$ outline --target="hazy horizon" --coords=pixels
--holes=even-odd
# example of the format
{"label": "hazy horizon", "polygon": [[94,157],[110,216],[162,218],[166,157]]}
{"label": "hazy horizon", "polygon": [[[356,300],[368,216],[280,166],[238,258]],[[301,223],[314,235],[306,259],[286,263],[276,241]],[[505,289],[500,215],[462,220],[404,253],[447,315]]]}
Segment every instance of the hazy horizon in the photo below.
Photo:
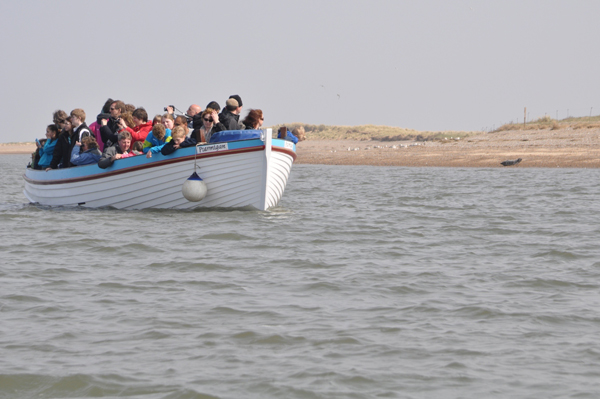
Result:
{"label": "hazy horizon", "polygon": [[600,11],[600,3],[589,1],[452,1],[432,0],[415,3],[400,1],[260,1],[252,3],[235,0],[222,4],[200,4],[191,0],[157,1],[63,1],[56,3],[37,1],[5,2],[0,5],[3,61],[1,105],[14,115],[0,133],[0,142],[20,142],[42,137],[55,109],[84,108],[88,124],[94,121],[107,97],[145,107],[151,117],[171,103],[184,112],[192,102],[203,107],[213,99],[223,106],[230,94],[240,94],[244,103],[243,117],[251,107],[263,109],[266,125],[297,122],[319,125],[386,125],[418,130],[479,130],[523,120],[523,108],[527,107],[529,121],[546,115],[553,117],[600,115],[600,83],[596,77],[600,62],[593,50],[600,28],[595,20]]}

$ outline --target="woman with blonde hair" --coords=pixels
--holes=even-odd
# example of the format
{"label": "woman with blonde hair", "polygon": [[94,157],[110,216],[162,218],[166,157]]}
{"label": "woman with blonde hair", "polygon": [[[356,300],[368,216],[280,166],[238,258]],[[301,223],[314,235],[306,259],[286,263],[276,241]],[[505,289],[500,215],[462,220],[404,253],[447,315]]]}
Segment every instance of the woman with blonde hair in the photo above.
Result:
{"label": "woman with blonde hair", "polygon": [[295,128],[292,130],[292,134],[297,137],[298,141],[302,141],[306,140],[306,136],[304,127],[302,126]]}
{"label": "woman with blonde hair", "polygon": [[172,129],[173,129],[175,120],[172,114],[166,113],[162,116],[161,121],[161,122],[165,127],[165,128],[169,130],[169,134]]}

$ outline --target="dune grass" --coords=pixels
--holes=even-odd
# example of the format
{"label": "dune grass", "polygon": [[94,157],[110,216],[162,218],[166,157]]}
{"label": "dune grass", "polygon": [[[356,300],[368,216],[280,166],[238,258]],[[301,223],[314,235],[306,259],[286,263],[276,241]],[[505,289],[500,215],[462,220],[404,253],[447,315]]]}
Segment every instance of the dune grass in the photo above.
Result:
{"label": "dune grass", "polygon": [[548,116],[545,116],[524,124],[519,124],[511,123],[500,126],[500,127],[492,132],[498,132],[510,130],[554,130],[566,128],[578,129],[587,128],[600,128],[600,116],[584,117],[571,117],[560,120],[553,119]]}
{"label": "dune grass", "polygon": [[440,131],[436,132],[426,131],[419,131],[411,129],[396,127],[373,125],[345,126],[325,125],[315,125],[300,123],[291,123],[287,124],[271,126],[274,132],[278,130],[280,126],[286,126],[290,131],[301,126],[305,129],[307,140],[366,140],[389,141],[413,140],[420,141],[454,139],[461,139],[478,132],[450,131]]}

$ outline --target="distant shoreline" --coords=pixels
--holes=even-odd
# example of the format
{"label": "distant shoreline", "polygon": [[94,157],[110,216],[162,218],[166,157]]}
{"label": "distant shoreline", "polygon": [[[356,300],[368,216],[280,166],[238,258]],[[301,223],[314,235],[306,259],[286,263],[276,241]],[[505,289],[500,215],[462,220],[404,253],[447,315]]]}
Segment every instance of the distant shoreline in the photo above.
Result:
{"label": "distant shoreline", "polygon": [[0,154],[29,154],[33,153],[36,149],[36,144],[32,142],[27,142],[23,143],[0,143]]}
{"label": "distant shoreline", "polygon": [[565,128],[553,130],[521,130],[481,133],[458,139],[456,138],[428,141],[326,140],[309,140],[298,143],[296,164],[358,165],[422,167],[503,167],[501,161],[523,158],[519,164],[511,167],[537,167],[600,168],[600,128],[580,129]]}
{"label": "distant shoreline", "polygon": [[[526,130],[511,130],[477,134],[464,137],[425,141],[403,140],[390,141],[370,140],[361,140],[309,139],[298,144],[296,164],[348,165],[439,167],[504,167],[499,163],[505,160],[522,158],[522,162],[513,167],[545,167],[600,168],[600,128]],[[0,154],[30,154],[35,151],[35,143],[8,143],[0,145]]]}

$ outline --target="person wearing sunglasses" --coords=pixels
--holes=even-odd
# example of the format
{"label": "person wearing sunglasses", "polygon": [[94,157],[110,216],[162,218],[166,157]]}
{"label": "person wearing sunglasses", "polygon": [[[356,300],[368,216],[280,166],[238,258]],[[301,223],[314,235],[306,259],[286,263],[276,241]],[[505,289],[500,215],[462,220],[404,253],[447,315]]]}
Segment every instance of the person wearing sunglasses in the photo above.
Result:
{"label": "person wearing sunglasses", "polygon": [[[219,121],[219,115],[214,109],[208,108],[204,111],[203,111],[199,119],[197,114],[194,120],[194,129],[191,135],[198,143],[207,142],[209,141],[211,134],[222,131],[227,130],[225,126]],[[202,124],[198,126],[200,121]]]}

